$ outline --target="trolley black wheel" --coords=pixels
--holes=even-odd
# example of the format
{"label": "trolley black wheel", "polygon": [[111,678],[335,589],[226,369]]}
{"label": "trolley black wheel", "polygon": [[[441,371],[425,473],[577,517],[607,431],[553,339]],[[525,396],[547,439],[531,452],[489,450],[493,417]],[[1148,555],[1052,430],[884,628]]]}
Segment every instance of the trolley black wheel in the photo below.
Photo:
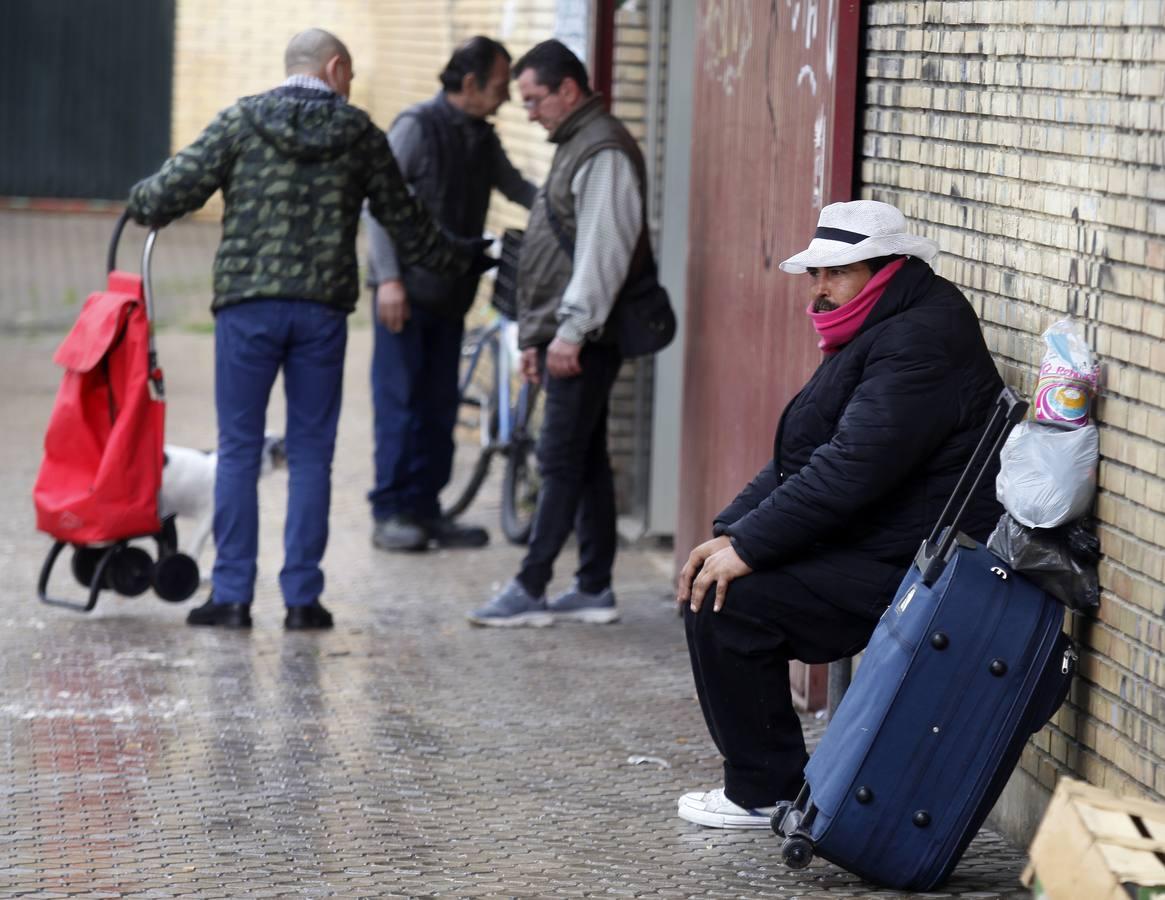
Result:
{"label": "trolley black wheel", "polygon": [[507,451],[502,496],[502,529],[508,540],[517,545],[524,545],[528,542],[541,483],[534,455],[541,424],[542,408],[537,385],[525,384],[520,390],[514,416],[515,431]]}
{"label": "trolley black wheel", "polygon": [[809,839],[801,835],[795,835],[785,839],[781,847],[781,854],[783,862],[791,869],[802,869],[808,866],[813,858],[813,845]]}
{"label": "trolley black wheel", "polygon": [[150,588],[153,578],[154,562],[149,553],[142,548],[131,546],[123,546],[115,550],[109,562],[105,575],[106,585],[116,592],[124,596],[138,596]]}
{"label": "trolley black wheel", "polygon": [[93,577],[102,556],[109,548],[105,547],[96,547],[77,545],[74,550],[71,562],[71,570],[77,582],[87,588],[92,585]]}
{"label": "trolley black wheel", "polygon": [[193,558],[184,553],[175,553],[159,559],[153,568],[152,583],[156,594],[166,602],[183,602],[196,592],[200,583],[200,575],[197,563]]}

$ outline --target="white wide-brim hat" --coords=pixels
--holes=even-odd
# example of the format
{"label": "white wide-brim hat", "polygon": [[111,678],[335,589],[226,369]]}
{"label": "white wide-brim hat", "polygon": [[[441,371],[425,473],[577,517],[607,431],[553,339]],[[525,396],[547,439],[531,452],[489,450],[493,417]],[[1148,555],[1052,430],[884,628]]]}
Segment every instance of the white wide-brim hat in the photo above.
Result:
{"label": "white wide-brim hat", "polygon": [[860,200],[830,204],[822,209],[814,236],[806,249],[780,263],[779,268],[786,273],[800,274],[811,268],[841,266],[881,256],[904,255],[916,257],[929,263],[939,254],[938,244],[930,239],[907,233],[907,223],[903,214],[894,206],[879,201]]}

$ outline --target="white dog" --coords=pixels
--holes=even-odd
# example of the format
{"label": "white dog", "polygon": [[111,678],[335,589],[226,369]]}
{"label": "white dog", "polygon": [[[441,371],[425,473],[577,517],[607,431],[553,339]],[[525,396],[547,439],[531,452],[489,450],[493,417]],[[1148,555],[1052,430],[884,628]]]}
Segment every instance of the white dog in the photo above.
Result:
{"label": "white dog", "polygon": [[[216,453],[167,444],[164,448],[164,466],[159,511],[162,518],[172,515],[190,522],[192,527],[188,538],[179,540],[182,551],[198,561],[207,541],[211,536],[213,523]],[[286,449],[283,437],[267,434],[264,440],[260,473],[263,477],[286,463]]]}

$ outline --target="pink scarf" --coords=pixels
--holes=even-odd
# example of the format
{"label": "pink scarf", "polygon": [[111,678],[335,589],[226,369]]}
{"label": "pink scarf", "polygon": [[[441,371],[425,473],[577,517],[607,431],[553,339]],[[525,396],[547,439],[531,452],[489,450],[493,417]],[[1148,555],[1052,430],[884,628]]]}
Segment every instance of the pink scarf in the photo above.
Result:
{"label": "pink scarf", "polygon": [[822,313],[813,312],[811,303],[806,311],[821,339],[817,346],[827,353],[835,353],[854,337],[875,305],[882,295],[887,284],[906,262],[905,256],[878,271],[852,300],[835,310]]}

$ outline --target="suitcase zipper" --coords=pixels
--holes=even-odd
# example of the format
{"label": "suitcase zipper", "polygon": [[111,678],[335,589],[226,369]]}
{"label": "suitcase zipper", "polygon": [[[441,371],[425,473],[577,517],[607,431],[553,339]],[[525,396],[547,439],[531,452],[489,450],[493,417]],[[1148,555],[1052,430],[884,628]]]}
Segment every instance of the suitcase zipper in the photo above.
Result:
{"label": "suitcase zipper", "polygon": [[1071,646],[1064,651],[1061,668],[1061,674],[1066,675],[1075,672],[1078,661],[1078,654]]}

